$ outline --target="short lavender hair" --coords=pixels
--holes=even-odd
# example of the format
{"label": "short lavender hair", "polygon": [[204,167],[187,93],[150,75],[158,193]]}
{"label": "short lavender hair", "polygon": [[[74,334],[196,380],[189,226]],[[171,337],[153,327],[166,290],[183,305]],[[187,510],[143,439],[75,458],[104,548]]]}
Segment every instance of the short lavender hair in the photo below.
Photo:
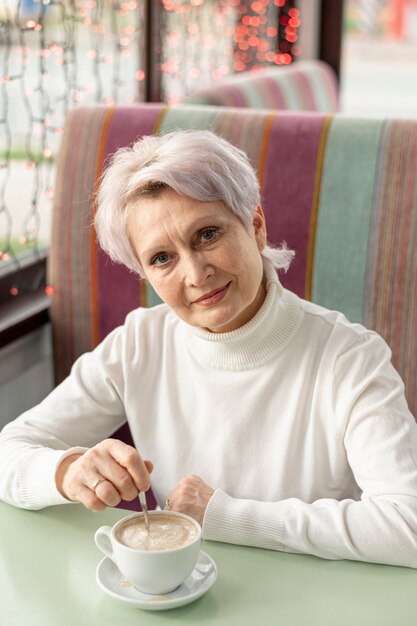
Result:
{"label": "short lavender hair", "polygon": [[[144,273],[131,244],[127,228],[129,212],[134,209],[141,197],[161,194],[166,188],[171,189],[180,195],[201,201],[220,201],[237,216],[248,230],[252,224],[253,215],[260,203],[259,181],[246,153],[208,130],[177,130],[161,136],[147,136],[135,142],[131,147],[119,149],[112,157],[101,179],[97,197],[97,210],[95,218],[95,227],[99,244],[114,262],[123,264],[143,277]],[[284,242],[278,249],[267,244],[260,254],[269,258],[277,269],[287,270],[294,255]]]}

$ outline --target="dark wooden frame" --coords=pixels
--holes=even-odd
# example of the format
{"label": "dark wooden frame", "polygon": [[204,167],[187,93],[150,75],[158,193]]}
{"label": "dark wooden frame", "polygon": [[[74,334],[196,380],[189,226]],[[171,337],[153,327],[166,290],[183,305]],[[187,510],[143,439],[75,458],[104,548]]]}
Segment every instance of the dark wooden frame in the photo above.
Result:
{"label": "dark wooden frame", "polygon": [[338,78],[340,78],[341,50],[342,45],[343,27],[344,0],[321,0],[320,30],[319,41],[319,58],[329,64],[334,70]]}

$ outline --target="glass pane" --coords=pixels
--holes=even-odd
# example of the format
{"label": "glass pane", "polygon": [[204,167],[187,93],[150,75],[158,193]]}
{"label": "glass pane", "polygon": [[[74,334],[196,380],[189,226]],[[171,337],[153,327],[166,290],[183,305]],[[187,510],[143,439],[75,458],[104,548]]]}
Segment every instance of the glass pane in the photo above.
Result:
{"label": "glass pane", "polygon": [[417,0],[345,0],[344,29],[341,66],[341,107],[343,112],[355,115],[401,117],[415,117],[417,113],[417,91],[415,87],[417,83]]}
{"label": "glass pane", "polygon": [[56,4],[48,0],[3,0],[0,16],[0,245],[2,264],[15,260],[15,255],[24,251],[33,251],[49,244],[54,184],[54,166],[65,117],[70,108],[93,103],[131,103],[143,99],[143,0],[116,2],[109,0],[63,0]]}

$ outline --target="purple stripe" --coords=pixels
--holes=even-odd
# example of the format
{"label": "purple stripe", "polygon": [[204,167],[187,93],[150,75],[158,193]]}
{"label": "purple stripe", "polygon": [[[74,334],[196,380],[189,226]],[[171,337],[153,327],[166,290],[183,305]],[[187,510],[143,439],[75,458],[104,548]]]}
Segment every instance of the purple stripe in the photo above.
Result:
{"label": "purple stripe", "polygon": [[152,134],[156,130],[155,126],[160,115],[165,105],[156,103],[150,104],[142,104],[130,107],[124,106],[115,110],[107,130],[104,159],[105,158],[116,152],[121,147],[125,147],[132,144],[136,140],[143,136]]}
{"label": "purple stripe", "polygon": [[223,106],[233,106],[244,107],[248,106],[246,97],[238,85],[224,85],[219,88],[218,93],[213,99],[213,104]]}
{"label": "purple stripe", "polygon": [[305,294],[308,246],[310,229],[310,221],[319,144],[325,115],[302,113],[298,114],[283,112],[274,119],[269,134],[262,190],[263,206],[266,217],[269,242],[275,245],[285,241],[290,249],[295,250],[296,254],[292,270],[281,276],[282,284],[303,298]]}
{"label": "purple stripe", "polygon": [[310,77],[304,72],[294,68],[294,70],[292,74],[292,78],[297,86],[299,92],[300,108],[304,110],[314,111],[319,109],[318,103],[316,101]]}
{"label": "purple stripe", "polygon": [[269,76],[260,76],[257,81],[256,84],[265,96],[263,100],[265,108],[280,109],[287,109],[288,104],[284,96],[282,88],[280,84],[281,83],[280,76],[276,75],[275,77]]}
{"label": "purple stripe", "polygon": [[[140,284],[137,276],[121,265],[117,265],[111,262],[106,254],[97,248],[97,309],[99,316],[99,336],[101,341],[112,329],[124,322],[126,315],[132,310],[141,305],[141,293]],[[121,147],[131,145],[134,141],[143,136],[153,134],[157,120],[164,106],[160,104],[151,104],[138,107],[124,107],[115,111],[108,127],[104,155],[104,160],[114,153]]]}

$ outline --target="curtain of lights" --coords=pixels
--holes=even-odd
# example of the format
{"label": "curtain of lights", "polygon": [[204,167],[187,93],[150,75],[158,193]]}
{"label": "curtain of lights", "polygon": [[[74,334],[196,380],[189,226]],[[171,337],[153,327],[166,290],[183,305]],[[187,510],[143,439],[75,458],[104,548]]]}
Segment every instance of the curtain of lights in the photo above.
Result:
{"label": "curtain of lights", "polygon": [[211,82],[220,81],[229,74],[251,69],[255,70],[265,65],[281,65],[290,63],[302,52],[298,43],[298,29],[300,25],[300,14],[295,1],[280,0],[163,0],[164,10],[162,31],[166,34],[161,57],[162,78],[161,91],[163,101],[176,102],[193,91]]}
{"label": "curtain of lights", "polygon": [[[143,0],[133,0],[119,2],[92,0],[3,0],[0,16],[0,251],[2,262],[13,262],[18,270],[22,251],[35,252],[48,243],[51,210],[54,190],[54,162],[65,117],[69,109],[76,106],[94,103],[132,102],[141,100],[141,83],[145,77],[141,66],[143,33]],[[16,286],[13,295],[18,295]]]}
{"label": "curtain of lights", "polygon": [[[195,90],[235,72],[258,68],[266,64],[289,64],[299,53],[297,29],[301,21],[294,1],[269,0],[3,0],[0,10],[0,269],[7,264],[18,270],[25,254],[35,255],[48,244],[54,188],[54,164],[66,114],[73,107],[95,103],[110,105],[139,102],[149,97],[147,68],[152,67],[157,78],[159,99],[173,104]],[[150,2],[157,14],[159,30],[145,25]],[[17,283],[10,295],[17,296],[23,289]],[[149,47],[149,33],[160,41]],[[153,50],[154,58],[146,59],[149,50]]]}

